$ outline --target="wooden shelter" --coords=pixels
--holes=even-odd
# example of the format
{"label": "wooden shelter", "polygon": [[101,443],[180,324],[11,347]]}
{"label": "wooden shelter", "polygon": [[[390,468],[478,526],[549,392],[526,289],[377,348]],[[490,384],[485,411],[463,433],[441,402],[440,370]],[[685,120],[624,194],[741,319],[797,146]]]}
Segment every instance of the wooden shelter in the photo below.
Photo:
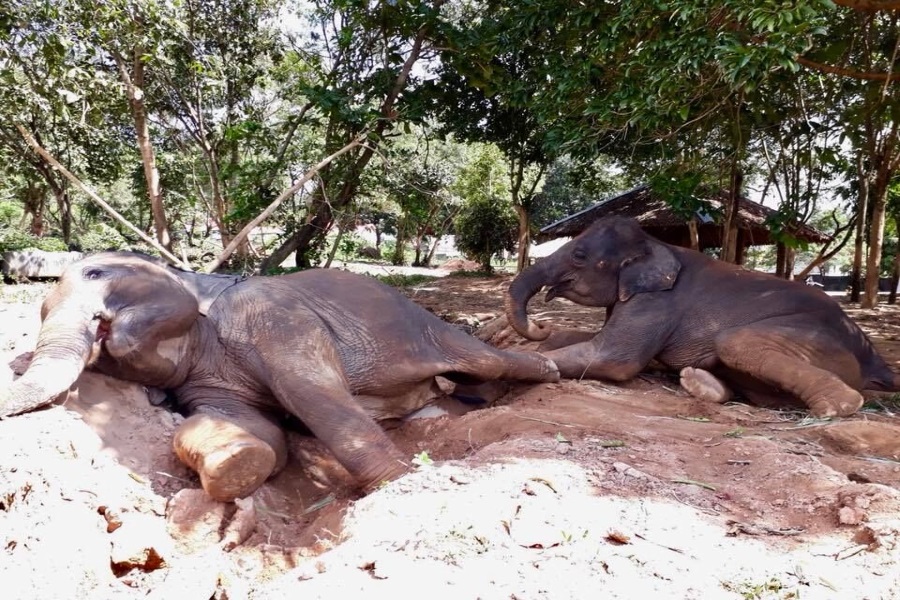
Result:
{"label": "wooden shelter", "polygon": [[[611,215],[616,215],[635,218],[649,234],[667,243],[684,247],[692,247],[689,221],[676,213],[658,194],[654,194],[647,185],[642,185],[604,200],[541,229],[534,241],[540,243],[562,237],[575,237],[600,218]],[[741,265],[746,247],[775,244],[766,222],[768,215],[776,214],[774,210],[743,197],[740,200],[737,222],[738,232],[736,262]],[[699,250],[722,247],[724,225],[709,214],[698,211],[695,218]],[[797,223],[791,230],[792,235],[810,243],[823,243],[831,239],[826,234],[805,224]],[[712,208],[723,210],[728,195],[725,191],[704,198]],[[783,244],[777,244],[779,259],[784,253]]]}

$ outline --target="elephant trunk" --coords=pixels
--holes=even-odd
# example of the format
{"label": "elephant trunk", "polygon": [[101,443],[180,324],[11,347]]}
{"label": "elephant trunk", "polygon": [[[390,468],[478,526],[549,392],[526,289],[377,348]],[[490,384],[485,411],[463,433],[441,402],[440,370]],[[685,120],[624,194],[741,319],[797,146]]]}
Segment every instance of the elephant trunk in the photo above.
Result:
{"label": "elephant trunk", "polygon": [[507,294],[505,306],[508,321],[515,331],[525,338],[535,341],[545,340],[550,335],[550,328],[545,325],[531,321],[527,314],[527,305],[529,301],[548,281],[550,259],[546,258],[523,271],[516,277],[510,286]]}
{"label": "elephant trunk", "polygon": [[59,306],[47,316],[43,323],[31,364],[25,374],[11,384],[6,390],[0,391],[0,418],[14,415],[29,411],[49,403],[66,390],[74,383],[84,368],[91,354],[96,334],[97,323],[91,314],[73,316],[72,311]]}

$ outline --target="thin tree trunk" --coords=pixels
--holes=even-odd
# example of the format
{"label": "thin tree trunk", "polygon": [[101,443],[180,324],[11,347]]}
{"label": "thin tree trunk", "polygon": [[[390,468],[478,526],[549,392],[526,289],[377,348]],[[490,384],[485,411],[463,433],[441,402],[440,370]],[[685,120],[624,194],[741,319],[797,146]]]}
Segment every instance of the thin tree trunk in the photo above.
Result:
{"label": "thin tree trunk", "polygon": [[869,234],[869,246],[866,266],[865,293],[861,303],[861,308],[873,308],[878,302],[878,297],[880,274],[880,266],[886,216],[887,190],[888,182],[883,180],[880,173],[875,186]]}
{"label": "thin tree trunk", "polygon": [[430,248],[426,256],[425,260],[425,264],[429,266],[431,265],[442,235],[438,235],[430,246]]}
{"label": "thin tree trunk", "polygon": [[144,96],[144,65],[141,57],[143,53],[140,48],[135,48],[133,52],[132,70],[133,76],[130,76],[123,59],[118,53],[113,53],[123,82],[125,84],[134,121],[138,147],[142,158],[143,169],[146,182],[156,236],[160,244],[167,249],[171,251],[172,242],[169,230],[162,197],[158,170],[156,165],[155,154],[150,137],[147,115],[143,100]]}
{"label": "thin tree trunk", "polygon": [[414,244],[414,259],[412,264],[417,267],[422,266],[421,258],[422,250],[421,248],[424,236],[424,233],[419,233],[413,238]]}
{"label": "thin tree trunk", "polygon": [[525,207],[520,204],[514,206],[518,219],[518,249],[517,272],[521,272],[528,267],[531,240],[530,233],[530,221],[528,213]]}
{"label": "thin tree trunk", "polygon": [[732,166],[730,181],[731,182],[726,210],[725,221],[723,225],[723,233],[722,246],[720,254],[720,259],[726,262],[734,263],[736,259],[736,252],[738,232],[738,218],[740,207],[740,190],[742,185],[743,175],[735,157]]}
{"label": "thin tree trunk", "polygon": [[692,216],[688,223],[689,234],[690,240],[690,246],[692,250],[698,251],[700,250],[699,241],[699,234],[696,216]]}
{"label": "thin tree trunk", "polygon": [[345,232],[344,226],[339,225],[337,234],[335,238],[334,242],[323,268],[330,268],[334,258],[339,248],[340,244]]}
{"label": "thin tree trunk", "polygon": [[804,280],[811,272],[815,268],[834,257],[839,252],[843,249],[849,240],[854,230],[854,222],[851,220],[845,227],[838,227],[834,234],[835,239],[840,234],[846,231],[846,233],[841,241],[835,246],[829,250],[827,245],[823,246],[817,255],[796,277],[797,280]]}
{"label": "thin tree trunk", "polygon": [[854,242],[854,256],[851,274],[851,283],[850,302],[859,302],[861,294],[862,265],[869,198],[869,183],[868,176],[863,168],[862,153],[858,157],[859,191],[857,213],[856,236]]}
{"label": "thin tree trunk", "polygon": [[887,303],[892,305],[896,304],[897,296],[897,289],[900,284],[900,240],[898,240],[898,246],[892,262],[892,269],[891,284]]}
{"label": "thin tree trunk", "polygon": [[60,213],[61,225],[63,240],[67,246],[71,244],[72,222],[71,200],[67,190],[63,187],[56,195],[57,202]]}
{"label": "thin tree trunk", "polygon": [[406,224],[402,222],[398,222],[394,253],[391,258],[391,263],[396,266],[403,265],[405,261],[404,248],[406,241]]}
{"label": "thin tree trunk", "polygon": [[776,244],[776,265],[775,276],[781,278],[785,278],[786,268],[786,260],[787,256],[785,243],[780,242]]}
{"label": "thin tree trunk", "polygon": [[785,247],[785,259],[784,278],[787,280],[793,280],[793,273],[796,255],[795,250],[789,247]]}
{"label": "thin tree trunk", "polygon": [[31,215],[29,230],[30,234],[39,238],[43,236],[44,221],[43,216],[45,201],[45,194],[43,189],[32,181],[29,180],[27,184],[25,206],[26,210],[23,216]]}

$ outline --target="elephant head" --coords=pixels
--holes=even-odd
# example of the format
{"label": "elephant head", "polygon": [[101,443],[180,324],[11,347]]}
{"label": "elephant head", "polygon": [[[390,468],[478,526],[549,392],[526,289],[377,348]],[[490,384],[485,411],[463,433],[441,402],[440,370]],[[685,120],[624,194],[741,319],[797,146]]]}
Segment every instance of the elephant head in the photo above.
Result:
{"label": "elephant head", "polygon": [[[146,348],[156,349],[161,341],[178,337],[188,330],[201,313],[201,305],[208,306],[218,293],[233,282],[233,277],[218,278],[179,271],[152,257],[133,253],[101,253],[70,265],[41,306],[42,325],[31,364],[26,373],[0,394],[0,417],[17,414],[48,403],[71,386],[85,367],[100,360],[138,362],[138,355]],[[172,362],[156,361],[150,378],[162,380],[173,374],[159,372],[161,364],[174,369]]]}
{"label": "elephant head", "polygon": [[548,286],[546,301],[559,296],[585,306],[609,307],[618,302],[627,302],[634,294],[667,290],[674,286],[681,264],[666,245],[645,233],[634,219],[611,217],[600,220],[552,254],[520,273],[511,284],[506,300],[506,311],[509,322],[520,335],[532,340],[545,340],[551,332],[547,326],[533,322],[527,316],[527,302],[541,289]]}

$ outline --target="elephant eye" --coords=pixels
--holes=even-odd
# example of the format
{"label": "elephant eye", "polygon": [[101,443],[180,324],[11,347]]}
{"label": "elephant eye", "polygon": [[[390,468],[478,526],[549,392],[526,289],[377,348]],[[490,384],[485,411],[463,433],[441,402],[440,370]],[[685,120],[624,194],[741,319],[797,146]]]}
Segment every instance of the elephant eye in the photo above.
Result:
{"label": "elephant eye", "polygon": [[101,279],[105,274],[103,270],[99,268],[87,268],[83,273],[83,279],[90,280],[94,280]]}
{"label": "elephant eye", "polygon": [[580,248],[573,249],[572,258],[578,261],[582,261],[586,259],[587,255],[584,250]]}

